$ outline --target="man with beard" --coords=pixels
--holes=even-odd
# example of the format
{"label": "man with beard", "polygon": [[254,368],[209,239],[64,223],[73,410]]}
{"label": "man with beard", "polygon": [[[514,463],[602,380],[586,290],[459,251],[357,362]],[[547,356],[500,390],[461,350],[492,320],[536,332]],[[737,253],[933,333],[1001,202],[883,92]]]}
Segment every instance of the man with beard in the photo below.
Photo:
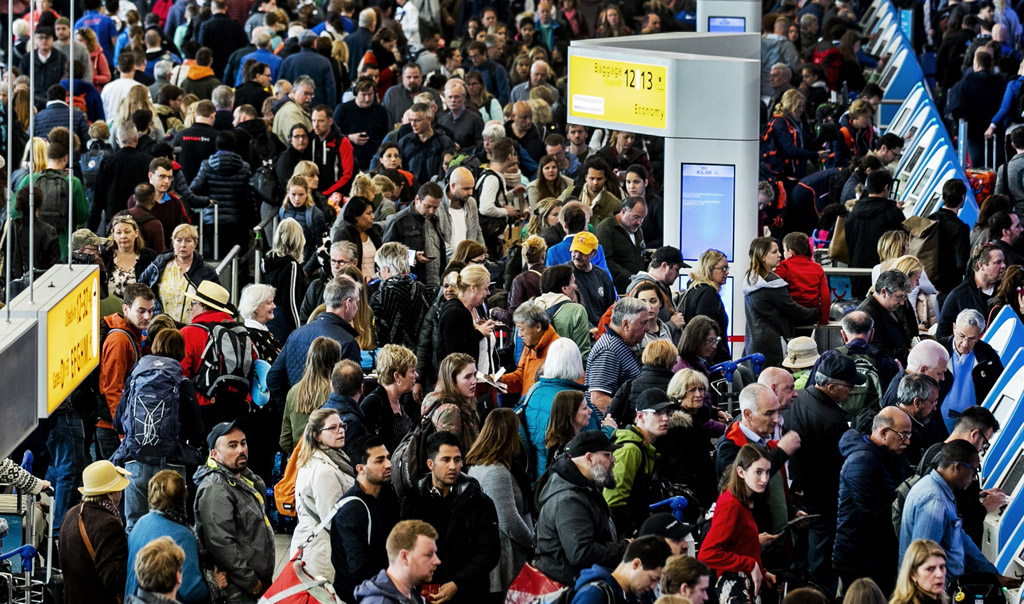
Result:
{"label": "man with beard", "polygon": [[617,448],[602,431],[582,431],[567,445],[567,454],[561,456],[552,465],[546,483],[538,484],[540,512],[536,528],[536,565],[547,577],[564,584],[572,584],[582,571],[596,564],[608,568],[614,568],[623,556],[627,543],[618,539],[609,509],[602,495],[602,488],[615,488],[616,480],[612,471],[615,461],[613,451]]}
{"label": "man with beard", "polygon": [[343,504],[334,517],[331,528],[331,562],[335,569],[335,590],[344,602],[354,602],[352,591],[362,582],[372,578],[378,570],[387,566],[386,545],[388,535],[398,520],[398,503],[391,485],[391,467],[390,455],[381,437],[368,435],[355,440],[351,452],[351,459],[356,471],[356,482],[344,495]]}
{"label": "man with beard", "polygon": [[195,503],[196,531],[210,557],[211,562],[227,574],[227,586],[222,590],[228,602],[254,603],[271,583],[274,569],[274,535],[265,511],[264,496],[266,489],[264,480],[247,468],[248,449],[243,420],[239,419],[231,422],[223,422],[213,427],[206,440],[211,453],[205,466],[200,467],[194,475],[197,491]]}
{"label": "man with beard", "polygon": [[442,106],[441,98],[432,88],[423,88],[423,75],[420,66],[413,62],[409,62],[402,68],[402,84],[390,87],[381,102],[387,113],[390,124],[401,124],[404,113],[414,105],[414,98],[421,92],[429,92],[434,100],[434,104],[438,107]]}
{"label": "man with beard", "polygon": [[499,563],[500,543],[497,513],[493,502],[482,490],[477,481],[462,472],[463,462],[460,439],[454,432],[440,431],[430,436],[426,442],[426,469],[430,471],[420,478],[416,487],[401,502],[403,520],[423,520],[438,530],[437,552],[441,562],[433,576],[433,583],[439,585],[430,600],[434,604],[467,604],[483,601],[490,593],[489,573]]}

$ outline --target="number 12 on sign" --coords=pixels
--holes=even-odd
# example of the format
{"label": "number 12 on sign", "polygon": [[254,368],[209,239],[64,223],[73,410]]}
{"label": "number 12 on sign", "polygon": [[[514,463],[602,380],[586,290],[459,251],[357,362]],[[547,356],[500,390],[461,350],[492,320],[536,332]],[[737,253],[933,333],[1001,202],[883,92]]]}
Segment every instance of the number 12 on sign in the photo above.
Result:
{"label": "number 12 on sign", "polygon": [[[638,72],[636,69],[630,69],[624,69],[625,84],[629,88],[633,88],[645,90],[654,90],[655,76],[652,72],[642,70]],[[661,81],[661,77],[657,76],[658,83],[660,89]]]}

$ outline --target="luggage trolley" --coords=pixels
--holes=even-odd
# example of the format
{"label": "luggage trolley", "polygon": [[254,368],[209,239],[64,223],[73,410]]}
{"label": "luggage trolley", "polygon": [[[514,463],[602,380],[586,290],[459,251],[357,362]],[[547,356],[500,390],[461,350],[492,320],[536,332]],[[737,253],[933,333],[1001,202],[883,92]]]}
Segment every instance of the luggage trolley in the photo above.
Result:
{"label": "luggage trolley", "polygon": [[[52,564],[53,543],[52,538],[53,514],[53,489],[49,488],[39,495],[33,495],[20,491],[15,495],[16,506],[15,515],[21,517],[22,529],[22,545],[5,554],[0,554],[0,602],[7,604],[34,604],[53,601],[60,598],[60,594],[54,593],[48,586],[55,583],[60,583],[59,579],[55,582],[55,573]],[[40,507],[44,509],[45,535],[38,534],[35,510]],[[39,566],[40,553],[36,546],[46,538],[45,565]],[[31,467],[33,458],[31,452],[26,452],[21,467],[27,470]],[[20,557],[21,571],[15,574],[10,560]]]}

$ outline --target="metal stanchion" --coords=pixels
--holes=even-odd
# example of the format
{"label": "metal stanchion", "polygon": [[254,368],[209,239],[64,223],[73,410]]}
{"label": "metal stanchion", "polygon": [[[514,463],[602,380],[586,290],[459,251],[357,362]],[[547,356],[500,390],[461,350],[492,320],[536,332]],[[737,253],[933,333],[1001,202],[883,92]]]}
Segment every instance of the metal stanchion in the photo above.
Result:
{"label": "metal stanchion", "polygon": [[[30,304],[34,304],[34,218],[35,214],[34,179],[36,170],[33,135],[34,131],[35,115],[32,109],[35,105],[35,55],[37,51],[34,45],[34,34],[30,48],[30,76],[29,89],[30,111],[28,132],[29,136],[29,160],[30,164],[29,175],[29,215],[25,217],[29,227],[28,256],[28,286]],[[34,13],[30,10],[29,17],[30,31],[35,32],[35,24]],[[13,97],[8,101],[13,103]]]}
{"label": "metal stanchion", "polygon": [[219,250],[219,207],[215,202],[213,206],[214,234],[213,249],[214,259],[220,259]]}
{"label": "metal stanchion", "polygon": [[7,149],[6,168],[7,172],[6,185],[4,192],[4,200],[7,219],[4,227],[5,231],[4,236],[6,242],[5,259],[5,303],[7,322],[10,323],[11,313],[10,305],[11,299],[10,291],[12,246],[10,207],[13,201],[11,178],[14,156],[12,147],[14,138],[12,125],[13,103],[13,76],[11,65],[13,54],[13,33],[10,24],[7,28],[7,105],[5,109],[5,118],[7,122]]}
{"label": "metal stanchion", "polygon": [[232,259],[231,264],[232,285],[231,286],[231,296],[232,304],[237,306],[239,293],[238,283],[239,275],[239,260],[236,253],[236,256]]}
{"label": "metal stanchion", "polygon": [[75,1],[70,1],[69,6],[69,18],[71,25],[71,36],[69,42],[68,96],[69,116],[68,132],[69,130],[68,144],[69,164],[66,168],[68,172],[68,222],[67,231],[68,253],[68,267],[71,268],[72,262],[71,236],[73,231],[73,221],[74,205],[73,201],[74,189],[73,183],[74,133],[74,64],[75,50],[74,27],[75,19],[74,15]]}

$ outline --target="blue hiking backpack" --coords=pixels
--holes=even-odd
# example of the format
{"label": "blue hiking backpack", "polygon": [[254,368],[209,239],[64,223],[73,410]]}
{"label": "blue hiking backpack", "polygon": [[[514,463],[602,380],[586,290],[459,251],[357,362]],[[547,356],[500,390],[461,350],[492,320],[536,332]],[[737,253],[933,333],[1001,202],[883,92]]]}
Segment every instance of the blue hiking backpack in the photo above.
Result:
{"label": "blue hiking backpack", "polygon": [[139,360],[128,379],[117,412],[116,426],[123,430],[125,436],[112,461],[137,460],[146,463],[158,463],[161,458],[175,458],[179,449],[178,443],[180,430],[179,409],[180,386],[183,380],[181,364],[172,359],[156,355],[146,355]]}

